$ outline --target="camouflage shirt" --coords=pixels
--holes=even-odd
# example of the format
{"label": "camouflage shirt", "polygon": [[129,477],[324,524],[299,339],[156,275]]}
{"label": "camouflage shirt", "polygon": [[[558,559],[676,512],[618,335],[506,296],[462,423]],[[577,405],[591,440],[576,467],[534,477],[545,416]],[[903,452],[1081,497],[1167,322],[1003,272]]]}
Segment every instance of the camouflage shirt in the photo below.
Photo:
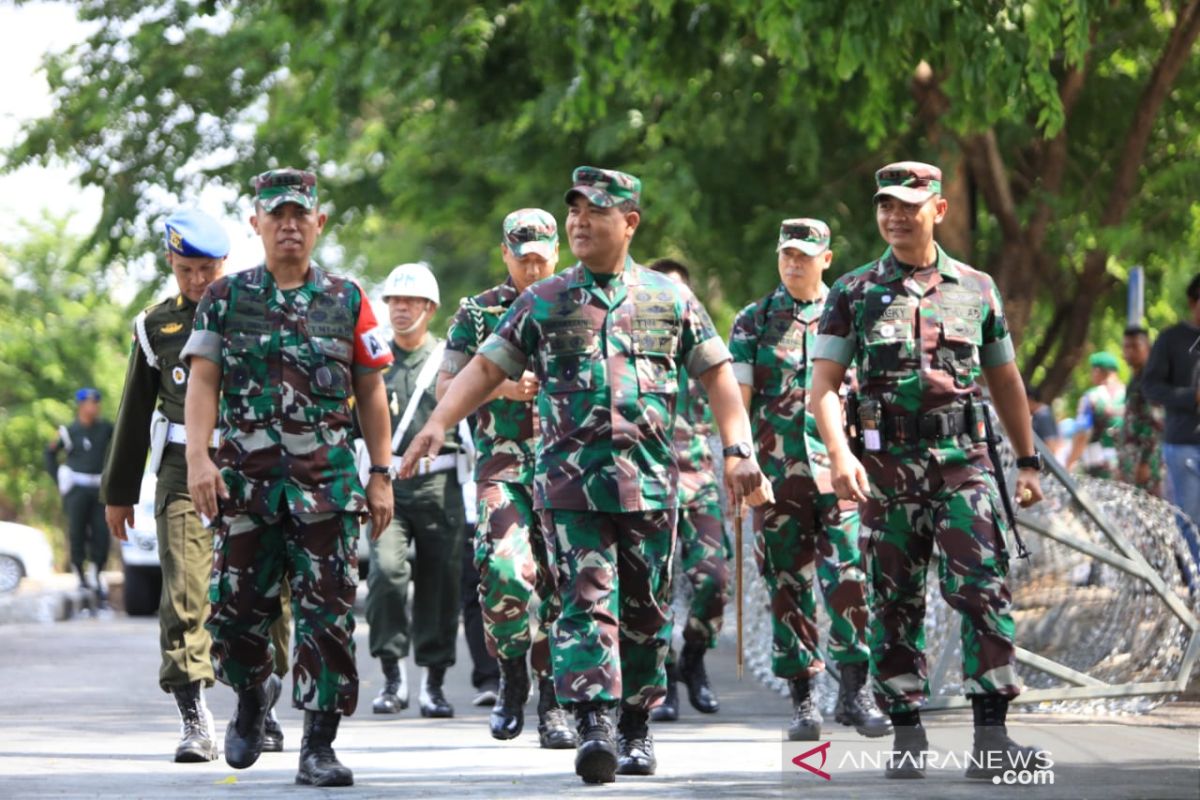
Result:
{"label": "camouflage shirt", "polygon": [[1150,404],[1144,392],[1141,373],[1135,373],[1126,388],[1125,404],[1118,441],[1119,477],[1123,481],[1137,486],[1136,473],[1139,464],[1147,464],[1149,469],[1149,482],[1139,487],[1156,496],[1162,496],[1162,460],[1160,444],[1164,431],[1164,421],[1162,408]]}
{"label": "camouflage shirt", "polygon": [[[475,438],[476,455],[475,480],[489,480],[532,485],[539,428],[534,403],[498,398],[481,407],[476,413]],[[510,278],[504,283],[477,295],[462,300],[450,326],[441,370],[451,375],[458,374],[497,326],[518,295]]]}
{"label": "camouflage shirt", "polygon": [[681,367],[696,376],[730,359],[707,314],[691,292],[628,259],[623,273],[613,276],[606,290],[581,263],[530,287],[515,302],[479,352],[515,380],[529,365],[543,387],[538,399],[542,439],[535,470],[535,504],[540,508],[618,512],[659,510],[677,507],[678,467],[672,441]]}
{"label": "camouflage shirt", "polygon": [[[171,422],[183,425],[188,368],[180,356],[192,330],[197,304],[179,294],[148,307],[135,322],[124,388],[116,423],[112,447],[105,467],[102,497],[107,504],[129,506],[138,503],[144,468],[150,444],[150,421],[156,407]],[[184,444],[167,444],[157,477],[159,486],[168,492],[186,495],[188,491]]]}
{"label": "camouflage shirt", "polygon": [[[889,248],[880,258],[841,277],[832,287],[824,308],[813,358],[832,360],[843,365],[857,365],[860,399],[879,401],[884,418],[896,421],[942,410],[966,399],[982,396],[977,380],[983,367],[997,366],[1014,361],[1014,351],[998,292],[990,276],[950,257],[938,246],[936,266],[916,271],[899,264]],[[983,444],[964,451],[960,436],[902,443],[885,439],[884,448],[894,455],[913,456],[926,450],[941,463],[959,463],[984,454]]]}
{"label": "camouflage shirt", "polygon": [[712,452],[709,441],[714,431],[714,424],[706,393],[700,381],[687,375],[686,370],[681,370],[681,385],[687,387],[683,399],[683,406],[675,420],[673,439],[680,472],[712,474],[713,467]]}
{"label": "camouflage shirt", "polygon": [[807,473],[826,491],[832,491],[827,451],[820,437],[810,406],[812,375],[810,362],[817,340],[817,329],[828,291],[822,284],[820,299],[815,301],[799,301],[793,298],[782,283],[774,291],[743,309],[736,318],[730,336],[730,347],[735,375],[739,383],[753,390],[750,415],[760,463],[771,478],[780,479],[797,463],[807,463]]}
{"label": "camouflage shirt", "polygon": [[264,265],[225,277],[209,286],[196,312],[194,330],[181,355],[184,360],[198,356],[215,361],[222,369],[220,420],[222,439],[216,458],[230,491],[230,499],[222,503],[223,514],[274,514],[283,510],[298,513],[366,511],[366,501],[355,471],[350,405],[354,375],[381,369],[391,363],[392,355],[361,289],[353,280],[327,273],[313,265],[303,286],[282,290]]}

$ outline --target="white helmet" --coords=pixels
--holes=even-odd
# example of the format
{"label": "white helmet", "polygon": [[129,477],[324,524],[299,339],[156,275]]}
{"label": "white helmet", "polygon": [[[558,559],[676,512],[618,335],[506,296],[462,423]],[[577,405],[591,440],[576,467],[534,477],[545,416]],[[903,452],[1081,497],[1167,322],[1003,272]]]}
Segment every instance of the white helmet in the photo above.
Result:
{"label": "white helmet", "polygon": [[394,296],[416,297],[426,299],[440,306],[440,295],[437,280],[427,264],[423,262],[402,264],[394,268],[385,280],[381,297],[385,299]]}

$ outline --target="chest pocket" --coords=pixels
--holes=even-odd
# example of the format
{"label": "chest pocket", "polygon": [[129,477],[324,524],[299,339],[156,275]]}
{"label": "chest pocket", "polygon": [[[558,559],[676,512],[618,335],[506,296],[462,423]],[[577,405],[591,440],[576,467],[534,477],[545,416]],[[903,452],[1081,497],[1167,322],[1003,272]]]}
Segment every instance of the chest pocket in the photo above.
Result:
{"label": "chest pocket", "polygon": [[[908,296],[872,293],[864,301],[862,358],[863,372],[868,376],[879,376],[906,370],[914,357],[915,344],[913,334],[918,306],[917,300]],[[886,303],[884,297],[890,298]]]}
{"label": "chest pocket", "polygon": [[333,399],[344,400],[349,397],[351,385],[350,367],[353,356],[353,346],[350,340],[346,339],[321,336],[314,336],[310,334],[309,343],[311,361],[310,368],[310,390],[315,395]]}
{"label": "chest pocket", "polygon": [[803,322],[795,319],[792,313],[775,313],[768,318],[764,331],[758,342],[755,358],[754,376],[756,393],[766,396],[781,396],[798,387],[803,388],[803,368],[805,349],[805,327]]}
{"label": "chest pocket", "polygon": [[545,332],[545,363],[542,384],[548,394],[557,394],[590,390],[593,384],[593,363],[597,350],[595,332],[584,323],[580,325],[554,328]]}
{"label": "chest pocket", "polygon": [[668,329],[635,331],[632,337],[635,365],[640,393],[657,394],[678,394],[678,377],[675,356],[678,345],[678,335],[674,329]]}
{"label": "chest pocket", "polygon": [[224,393],[228,395],[259,395],[266,389],[267,375],[267,344],[263,335],[241,331],[234,331],[226,334],[223,345],[223,358],[224,364],[222,384]]}
{"label": "chest pocket", "polygon": [[635,298],[632,325],[632,346],[640,394],[677,394],[679,390],[676,355],[679,344],[680,322],[674,306],[669,295],[661,294],[656,297],[647,292],[642,292]]}
{"label": "chest pocket", "polygon": [[951,286],[942,290],[939,306],[942,319],[941,326],[941,354],[946,371],[952,373],[960,386],[968,386],[973,382],[980,367],[979,349],[982,345],[982,321],[983,313],[979,295],[967,289]]}

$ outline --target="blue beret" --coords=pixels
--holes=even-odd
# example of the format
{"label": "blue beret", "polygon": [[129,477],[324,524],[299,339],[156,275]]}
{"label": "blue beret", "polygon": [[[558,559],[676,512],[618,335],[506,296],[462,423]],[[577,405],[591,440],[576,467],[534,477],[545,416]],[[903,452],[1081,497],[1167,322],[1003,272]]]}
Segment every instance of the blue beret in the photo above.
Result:
{"label": "blue beret", "polygon": [[75,394],[75,399],[77,403],[83,402],[87,400],[92,400],[99,401],[101,398],[101,392],[95,388],[85,387],[77,390]]}
{"label": "blue beret", "polygon": [[228,255],[230,247],[229,238],[223,227],[218,221],[196,209],[183,209],[170,216],[165,222],[165,236],[167,249],[182,256],[208,258],[223,258]]}

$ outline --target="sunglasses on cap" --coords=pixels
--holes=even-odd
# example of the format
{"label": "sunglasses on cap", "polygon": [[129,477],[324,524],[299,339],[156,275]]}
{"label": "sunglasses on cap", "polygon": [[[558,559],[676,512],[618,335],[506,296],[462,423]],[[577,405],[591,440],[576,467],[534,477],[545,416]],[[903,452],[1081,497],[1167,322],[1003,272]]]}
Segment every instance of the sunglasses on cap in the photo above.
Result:
{"label": "sunglasses on cap", "polygon": [[546,229],[530,226],[514,229],[505,234],[505,239],[509,242],[515,244],[527,243],[541,241],[546,241],[545,237],[552,235],[550,231]]}
{"label": "sunglasses on cap", "polygon": [[795,239],[807,241],[821,241],[824,237],[824,232],[817,227],[806,225],[790,225],[782,227],[781,234],[788,239]]}
{"label": "sunglasses on cap", "polygon": [[881,169],[876,174],[876,181],[879,188],[894,186],[913,188],[927,188],[940,194],[941,184],[940,180],[915,174],[912,170],[904,169]]}

